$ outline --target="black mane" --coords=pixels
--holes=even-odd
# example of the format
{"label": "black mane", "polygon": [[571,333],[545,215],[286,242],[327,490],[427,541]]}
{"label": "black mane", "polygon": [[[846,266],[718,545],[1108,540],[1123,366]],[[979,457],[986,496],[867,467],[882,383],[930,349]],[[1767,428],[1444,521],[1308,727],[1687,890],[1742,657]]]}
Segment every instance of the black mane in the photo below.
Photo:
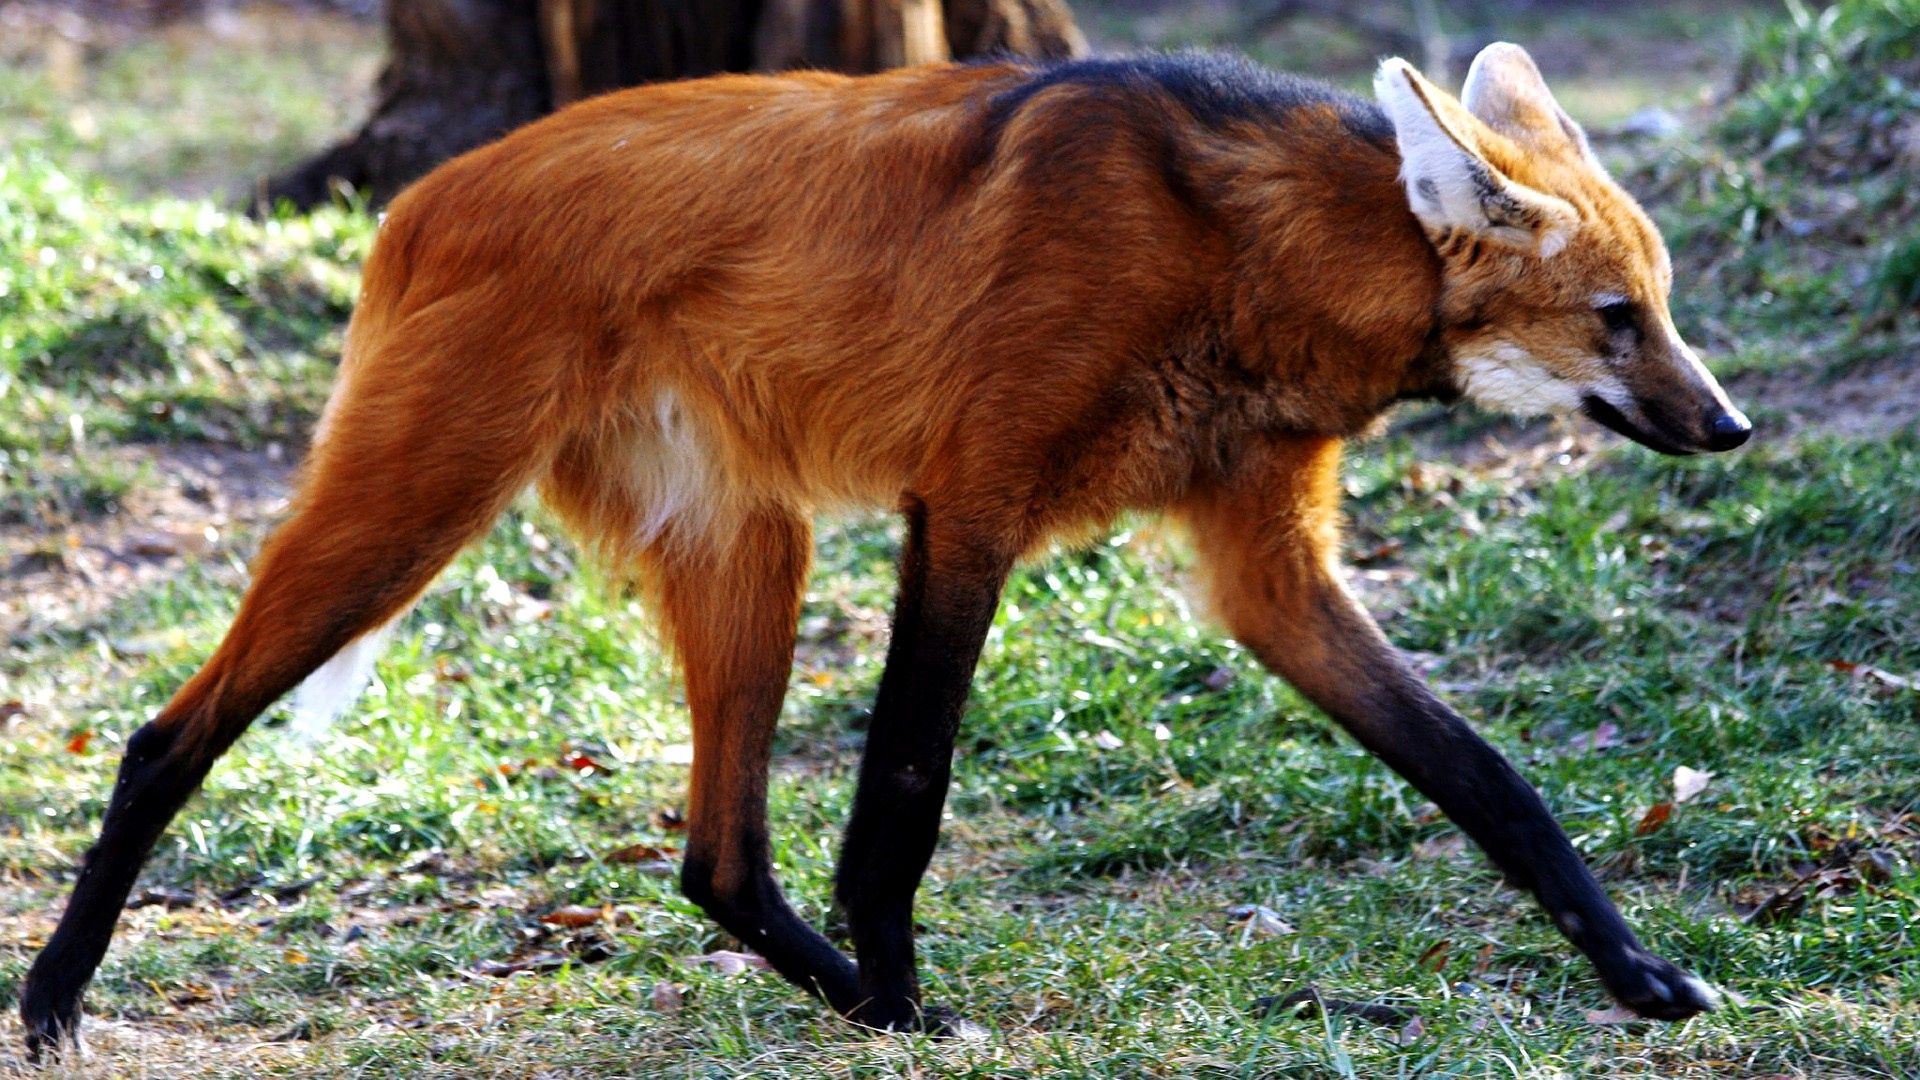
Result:
{"label": "black mane", "polygon": [[989,105],[989,125],[998,129],[1035,97],[1054,86],[1073,86],[1127,93],[1156,90],[1182,104],[1199,124],[1215,129],[1237,122],[1271,120],[1277,122],[1288,112],[1304,106],[1323,105],[1332,107],[1353,134],[1370,141],[1392,142],[1394,130],[1382,111],[1369,100],[1318,81],[1267,69],[1239,55],[1194,50],[1082,59],[1028,65],[1026,79],[994,96]]}

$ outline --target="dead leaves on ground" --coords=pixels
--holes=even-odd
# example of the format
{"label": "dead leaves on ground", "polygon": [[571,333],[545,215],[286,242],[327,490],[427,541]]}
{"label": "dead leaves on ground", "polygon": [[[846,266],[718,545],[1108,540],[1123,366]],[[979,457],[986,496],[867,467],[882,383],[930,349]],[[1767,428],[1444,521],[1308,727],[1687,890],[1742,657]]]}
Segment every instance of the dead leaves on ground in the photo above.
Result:
{"label": "dead leaves on ground", "polygon": [[732,975],[771,970],[770,962],[754,953],[726,950],[717,950],[710,953],[683,958],[681,962],[690,967],[710,967],[724,975]]}
{"label": "dead leaves on ground", "polygon": [[502,781],[510,782],[520,779],[539,781],[554,781],[570,774],[582,779],[613,774],[618,769],[607,761],[612,755],[603,748],[568,744],[561,749],[551,764],[543,763],[541,759],[532,756],[497,763],[491,771],[492,775],[483,775],[474,780],[474,787],[485,790]]}
{"label": "dead leaves on ground", "polygon": [[1622,1024],[1647,1022],[1646,1019],[1623,1005],[1614,1004],[1604,1009],[1590,1010],[1583,1015],[1587,1023],[1598,1026],[1617,1026]]}
{"label": "dead leaves on ground", "polygon": [[674,875],[678,865],[673,859],[679,849],[671,845],[659,845],[643,843],[634,843],[612,850],[601,857],[603,861],[610,864],[631,866],[641,874],[664,877]]}
{"label": "dead leaves on ground", "polygon": [[[553,973],[572,966],[602,962],[623,953],[618,930],[635,922],[635,909],[604,902],[599,905],[567,904],[540,913],[519,927],[520,942],[507,956],[479,959],[468,970],[471,975],[495,978]],[[682,958],[679,962],[690,968],[709,968],[723,975],[748,974],[771,970],[767,960],[753,953],[724,949]],[[653,993],[656,1008],[663,1012],[677,1011],[683,1003],[685,988],[668,982],[656,983]],[[663,854],[660,848],[647,848],[651,854]]]}
{"label": "dead leaves on ground", "polygon": [[1734,899],[1733,908],[1748,925],[1769,926],[1789,920],[1802,912],[1812,901],[1849,894],[1858,891],[1874,891],[1894,877],[1903,858],[1892,847],[1868,845],[1858,840],[1848,840],[1831,846],[1819,862],[1795,866],[1793,877],[1782,885],[1758,895],[1750,891]]}
{"label": "dead leaves on ground", "polygon": [[531,923],[519,926],[520,942],[505,958],[483,958],[468,969],[476,975],[500,978],[523,974],[548,974],[570,966],[603,962],[622,953],[615,933],[617,925],[632,920],[632,913],[608,903],[599,906],[567,905],[539,914]]}
{"label": "dead leaves on ground", "polygon": [[1296,932],[1294,927],[1283,919],[1272,909],[1263,905],[1244,904],[1231,907],[1225,910],[1229,920],[1242,926],[1241,945],[1246,945],[1254,937],[1273,937],[1291,935]]}
{"label": "dead leaves on ground", "polygon": [[1871,684],[1886,691],[1912,690],[1920,686],[1920,676],[1901,676],[1869,664],[1839,659],[1829,659],[1826,664],[1834,670]]}
{"label": "dead leaves on ground", "polygon": [[1686,766],[1677,766],[1673,774],[1672,781],[1674,789],[1673,803],[1677,805],[1686,803],[1704,791],[1715,774],[1711,772],[1696,770]]}
{"label": "dead leaves on ground", "polygon": [[592,926],[603,921],[611,923],[618,917],[615,909],[610,903],[597,907],[578,905],[567,905],[541,915],[538,920],[545,925],[566,928],[582,928]]}
{"label": "dead leaves on ground", "polygon": [[1644,836],[1655,832],[1670,820],[1674,807],[1673,802],[1661,801],[1650,806],[1637,823],[1634,832],[1636,836]]}
{"label": "dead leaves on ground", "polygon": [[1674,792],[1671,799],[1654,803],[1641,817],[1634,830],[1636,836],[1648,835],[1660,829],[1671,819],[1677,807],[1695,798],[1705,790],[1715,774],[1709,771],[1697,770],[1687,766],[1677,766],[1671,780]]}

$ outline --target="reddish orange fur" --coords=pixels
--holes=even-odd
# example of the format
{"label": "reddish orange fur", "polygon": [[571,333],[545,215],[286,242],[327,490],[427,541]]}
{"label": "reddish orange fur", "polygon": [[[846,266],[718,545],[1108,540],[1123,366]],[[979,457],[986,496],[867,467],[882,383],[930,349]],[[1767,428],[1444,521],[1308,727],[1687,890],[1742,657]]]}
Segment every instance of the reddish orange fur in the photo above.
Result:
{"label": "reddish orange fur", "polygon": [[[392,619],[529,484],[578,536],[651,591],[684,669],[695,744],[684,889],[717,920],[844,1014],[881,1027],[924,1024],[913,967],[911,899],[937,830],[954,724],[1007,567],[1052,539],[1080,537],[1126,510],[1169,511],[1193,532],[1215,609],[1235,635],[1439,804],[1558,917],[1616,994],[1644,1015],[1677,1018],[1710,1006],[1706,989],[1639,946],[1531,789],[1408,671],[1339,582],[1336,561],[1340,446],[1401,397],[1455,393],[1454,353],[1490,332],[1574,389],[1585,378],[1620,402],[1612,421],[1675,448],[1737,445],[1745,430],[1665,318],[1665,251],[1630,201],[1556,135],[1558,112],[1523,52],[1497,45],[1485,70],[1525,92],[1495,119],[1529,149],[1461,114],[1478,172],[1429,138],[1424,166],[1452,184],[1432,206],[1455,218],[1415,217],[1401,173],[1408,128],[1323,91],[1236,73],[1258,102],[1197,86],[1217,69],[1086,65],[1057,83],[1018,65],[936,66],[857,79],[823,74],[721,78],[626,91],[577,105],[442,166],[394,201],[369,262],[342,369],[287,521],[267,543],[232,629],[209,662],[130,743],[107,819],[56,936],[31,969],[20,1005],[35,1051],[69,1031],[135,873],[173,812],[254,716],[344,646]],[[765,834],[765,777],[818,510],[898,505],[909,520],[896,624],[838,881],[860,960],[858,968],[788,908],[773,881]],[[1616,288],[1646,308],[1631,356],[1592,296]],[[1461,107],[1408,72],[1411,116],[1416,136]],[[1578,222],[1570,247],[1550,259],[1546,236]],[[1664,376],[1644,362],[1663,351],[1688,362]],[[1618,396],[1639,386],[1650,411]]]}
{"label": "reddish orange fur", "polygon": [[[269,542],[230,636],[161,716],[221,748],[247,716],[348,640],[389,620],[530,480],[581,539],[650,584],[685,668],[696,722],[695,819],[727,815],[704,797],[712,778],[765,758],[765,730],[728,721],[725,695],[780,696],[814,511],[920,499],[982,550],[1014,555],[1091,530],[1123,510],[1168,508],[1222,483],[1247,445],[1289,431],[1323,448],[1274,494],[1325,525],[1292,535],[1329,559],[1337,488],[1323,478],[1340,438],[1364,428],[1395,397],[1432,389],[1438,376],[1424,356],[1439,287],[1438,259],[1403,201],[1392,144],[1356,137],[1326,105],[1297,109],[1284,124],[1192,125],[1169,98],[1149,111],[1069,84],[1043,93],[1010,119],[983,161],[983,100],[1022,77],[1015,66],[939,66],[858,79],[824,74],[722,78],[625,91],[573,107],[443,166],[394,201],[369,262],[338,387],[324,417],[290,521]],[[1152,135],[1163,126],[1180,131],[1202,212],[1171,191]],[[1260,520],[1216,517],[1210,531],[1260,530]],[[687,480],[669,514],[656,513],[674,479]],[[1109,196],[1089,202],[1079,179],[1091,175]]]}
{"label": "reddish orange fur", "polygon": [[[799,574],[791,550],[819,508],[894,504],[908,493],[961,518],[978,544],[1016,554],[1092,530],[1121,511],[1174,505],[1260,433],[1288,430],[1335,438],[1358,432],[1396,397],[1429,389],[1437,374],[1421,361],[1439,285],[1437,257],[1404,203],[1393,147],[1355,137],[1326,106],[1306,106],[1281,127],[1244,122],[1216,132],[1184,122],[1168,99],[1163,123],[1181,126],[1210,214],[1197,213],[1170,192],[1146,132],[1114,102],[1070,85],[1041,94],[997,135],[997,168],[980,162],[981,101],[1020,76],[1013,66],[938,66],[857,79],[824,74],[720,78],[620,92],[573,107],[441,167],[393,202],[370,258],[343,365],[289,522],[270,540],[228,641],[161,716],[223,732],[344,643],[392,618],[530,480],[581,539],[654,585],[701,714],[711,653],[765,657],[759,679],[781,686]],[[706,471],[678,511],[649,530],[649,492],[631,478],[660,447],[658,405],[665,392]],[[690,586],[770,564],[785,569],[745,589]],[[1066,128],[1104,133],[1060,163],[1056,144]],[[1331,515],[1336,489],[1313,481],[1300,488]],[[1089,203],[1075,176],[1097,174],[1109,198]],[[771,634],[744,651],[726,633]]]}

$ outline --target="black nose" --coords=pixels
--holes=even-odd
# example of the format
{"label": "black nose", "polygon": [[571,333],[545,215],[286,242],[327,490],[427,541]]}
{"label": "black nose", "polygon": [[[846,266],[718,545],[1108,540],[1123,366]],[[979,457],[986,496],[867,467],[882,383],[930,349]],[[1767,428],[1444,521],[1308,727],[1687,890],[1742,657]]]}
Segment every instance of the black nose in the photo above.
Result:
{"label": "black nose", "polygon": [[1752,434],[1752,426],[1749,420],[1736,409],[1720,415],[1710,423],[1707,448],[1715,452],[1730,450],[1743,445]]}

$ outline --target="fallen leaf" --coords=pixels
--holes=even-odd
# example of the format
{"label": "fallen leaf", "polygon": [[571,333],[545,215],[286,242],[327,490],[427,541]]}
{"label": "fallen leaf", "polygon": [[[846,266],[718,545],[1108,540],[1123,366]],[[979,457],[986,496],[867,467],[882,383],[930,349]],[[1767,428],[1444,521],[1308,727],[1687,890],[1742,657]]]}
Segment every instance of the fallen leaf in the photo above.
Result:
{"label": "fallen leaf", "polygon": [[1708,785],[1715,773],[1696,770],[1686,766],[1677,766],[1671,779],[1675,790],[1673,801],[1675,805],[1683,804],[1700,794]]}
{"label": "fallen leaf", "polygon": [[660,1013],[671,1015],[680,1011],[684,1002],[684,991],[678,984],[665,980],[659,980],[653,986],[651,996],[653,1008]]}
{"label": "fallen leaf", "polygon": [[91,729],[81,731],[70,738],[66,745],[68,752],[75,754],[81,754],[85,753],[93,736]]}
{"label": "fallen leaf", "polygon": [[690,966],[711,966],[722,974],[735,975],[751,971],[770,970],[770,964],[764,958],[751,953],[725,950],[720,950],[698,956],[683,958],[682,962]]}
{"label": "fallen leaf", "polygon": [[1451,939],[1441,939],[1423,952],[1417,962],[1418,966],[1427,970],[1438,972],[1445,968],[1452,945]]}
{"label": "fallen leaf", "polygon": [[1400,1031],[1397,1038],[1399,1045],[1408,1046],[1419,1040],[1426,1033],[1423,1018],[1416,1014]]}
{"label": "fallen leaf", "polygon": [[1897,859],[1893,852],[1886,849],[1875,848],[1862,852],[1854,865],[1865,880],[1877,883],[1884,883],[1892,879],[1898,867]]}
{"label": "fallen leaf", "polygon": [[1769,895],[1744,916],[1744,921],[1753,925],[1767,925],[1791,917],[1803,909],[1809,899],[1845,892],[1861,886],[1861,876],[1853,864],[1809,868],[1786,886]]}
{"label": "fallen leaf", "polygon": [[1244,922],[1248,933],[1266,936],[1281,936],[1296,933],[1295,928],[1284,920],[1273,910],[1263,905],[1237,905],[1227,909],[1228,918],[1236,922]]}
{"label": "fallen leaf", "polygon": [[540,922],[547,925],[577,928],[594,925],[611,915],[611,907],[593,907],[582,905],[567,905],[544,914],[539,917]]}
{"label": "fallen leaf", "polygon": [[288,964],[296,965],[307,963],[310,958],[307,954],[296,948],[288,948],[283,953],[283,961]]}
{"label": "fallen leaf", "polygon": [[202,984],[190,983],[179,984],[169,991],[150,980],[149,985],[171,1005],[179,1007],[206,1002],[214,999],[216,995],[213,988]]}
{"label": "fallen leaf", "polygon": [[634,843],[614,850],[603,856],[603,861],[615,864],[625,864],[646,863],[666,860],[677,854],[679,849],[670,845],[654,845],[642,843]]}
{"label": "fallen leaf", "polygon": [[1490,967],[1496,950],[1495,943],[1489,941],[1477,952],[1471,974],[1476,977],[1484,975]]}
{"label": "fallen leaf", "polygon": [[1201,680],[1204,687],[1211,691],[1221,691],[1232,685],[1236,677],[1236,673],[1232,668],[1225,666],[1219,666],[1212,670]]}
{"label": "fallen leaf", "polygon": [[1617,1025],[1642,1021],[1643,1018],[1624,1006],[1616,1004],[1606,1009],[1588,1011],[1585,1015],[1586,1022],[1596,1025]]}
{"label": "fallen leaf", "polygon": [[1662,827],[1671,817],[1673,810],[1673,803],[1663,801],[1655,804],[1648,809],[1635,828],[1635,835],[1648,835]]}
{"label": "fallen leaf", "polygon": [[127,555],[143,557],[166,557],[181,554],[205,555],[219,542],[219,531],[211,525],[197,527],[182,525],[162,531],[146,531],[130,536],[125,551]]}
{"label": "fallen leaf", "polygon": [[1916,686],[1915,678],[1896,675],[1871,665],[1836,659],[1827,662],[1830,667],[1838,671],[1894,689],[1911,689]]}
{"label": "fallen leaf", "polygon": [[559,765],[590,775],[597,773],[609,774],[615,771],[613,768],[597,760],[583,750],[573,749],[562,753],[559,759]]}

